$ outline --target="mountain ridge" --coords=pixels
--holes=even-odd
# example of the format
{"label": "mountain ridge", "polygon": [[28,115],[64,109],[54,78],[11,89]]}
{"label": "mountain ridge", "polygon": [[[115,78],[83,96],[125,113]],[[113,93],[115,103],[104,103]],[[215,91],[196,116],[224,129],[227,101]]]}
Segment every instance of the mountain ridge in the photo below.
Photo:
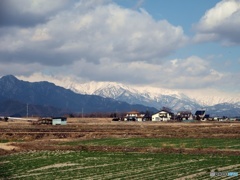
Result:
{"label": "mountain ridge", "polygon": [[[65,88],[70,89],[77,93],[88,94],[92,95],[98,89],[103,88],[107,86],[119,86],[122,88],[138,94],[144,94],[149,98],[154,99],[158,99],[155,97],[162,95],[169,95],[176,98],[184,98],[190,99],[196,103],[200,104],[202,106],[212,106],[218,104],[225,103],[229,103],[233,104],[239,102],[240,102],[240,93],[236,93],[230,94],[229,93],[213,89],[191,90],[182,89],[176,90],[169,89],[156,87],[147,85],[139,86],[141,85],[132,85],[114,82],[104,81],[97,81],[83,82],[83,80],[71,77],[63,77],[51,75],[45,75],[37,73],[30,76],[20,76],[17,78],[24,80],[32,82],[40,81],[44,81],[46,80],[52,82],[57,85]],[[135,90],[129,90],[133,88]]]}
{"label": "mountain ridge", "polygon": [[129,104],[125,102],[99,96],[95,95],[88,95],[78,94],[69,89],[64,88],[56,85],[54,83],[50,83],[46,81],[38,82],[30,82],[19,80],[15,77],[11,75],[1,77],[0,82],[0,95],[3,99],[8,100],[17,101],[24,104],[31,104],[45,106],[50,106],[56,108],[61,109],[61,111],[73,113],[81,112],[82,109],[84,109],[84,113],[97,112],[116,112],[116,110],[121,112],[128,111],[135,109],[141,111],[145,111],[148,109],[152,111],[156,111],[157,109],[138,104]]}
{"label": "mountain ridge", "polygon": [[[152,106],[158,109],[164,106],[171,108],[175,112],[180,111],[189,110],[193,112],[199,109],[206,109],[210,113],[214,115],[225,115],[224,113],[231,116],[231,109],[233,109],[233,114],[238,116],[240,113],[237,109],[240,108],[240,103],[236,100],[232,102],[225,102],[223,98],[218,104],[209,105],[206,103],[200,102],[196,99],[190,97],[182,93],[175,91],[169,91],[165,89],[156,88],[149,90],[141,87],[137,89],[126,85],[114,82],[113,83],[109,82],[93,82],[88,83],[80,84],[72,84],[71,88],[77,93],[91,94],[98,95],[104,97],[109,97],[114,99],[123,101],[127,102],[131,104],[133,103],[142,104],[148,106]],[[222,107],[218,110],[216,110],[216,107]],[[228,109],[227,111],[224,109]]]}
{"label": "mountain ridge", "polygon": [[240,96],[234,97],[225,97],[214,95],[216,96],[206,95],[202,95],[197,98],[191,95],[184,93],[180,91],[166,89],[162,88],[152,87],[141,87],[125,85],[120,83],[112,82],[97,82],[93,81],[86,83],[80,83],[76,82],[72,81],[74,82],[69,82],[68,85],[63,85],[63,86],[72,90],[77,93],[86,94],[98,94],[102,93],[102,96],[107,97],[109,97],[114,98],[108,94],[104,94],[103,91],[107,91],[105,90],[110,87],[116,89],[121,87],[122,91],[126,90],[131,92],[132,93],[139,94],[147,96],[151,99],[157,99],[158,96],[164,95],[171,96],[177,98],[188,99],[202,106],[210,106],[223,103],[230,103],[234,104],[235,103],[240,102]]}
{"label": "mountain ridge", "polygon": [[[182,110],[190,110],[193,114],[197,110],[202,109],[206,109],[208,114],[216,116],[226,116],[226,114],[233,116],[240,116],[240,100],[238,103],[237,99],[234,99],[235,102],[223,102],[223,101],[213,105],[209,105],[201,103],[196,99],[190,97],[183,93],[175,91],[170,91],[165,89],[155,88],[149,88],[149,89],[142,87],[137,88],[124,85],[124,84],[108,82],[96,82],[92,81],[88,83],[79,83],[70,79],[64,80],[58,79],[58,85],[66,88],[73,91],[78,94],[93,95],[97,95],[102,97],[109,98],[123,102],[127,102],[130,104],[142,104],[146,106],[154,107],[158,110],[162,108],[163,106],[171,108],[175,113]],[[52,82],[54,82],[52,78]]]}

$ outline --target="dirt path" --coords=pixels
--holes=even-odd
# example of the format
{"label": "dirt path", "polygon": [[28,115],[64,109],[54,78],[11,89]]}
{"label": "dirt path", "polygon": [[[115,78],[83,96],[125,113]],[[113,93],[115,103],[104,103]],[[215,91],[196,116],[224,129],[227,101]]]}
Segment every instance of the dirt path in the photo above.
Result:
{"label": "dirt path", "polygon": [[7,151],[18,150],[19,148],[19,147],[11,145],[11,143],[0,143],[0,149],[7,150]]}

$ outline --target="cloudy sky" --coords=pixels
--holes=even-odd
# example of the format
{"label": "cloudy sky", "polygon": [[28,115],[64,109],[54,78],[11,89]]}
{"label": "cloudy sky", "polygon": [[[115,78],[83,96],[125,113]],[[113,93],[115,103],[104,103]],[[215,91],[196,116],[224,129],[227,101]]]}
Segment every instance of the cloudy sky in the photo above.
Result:
{"label": "cloudy sky", "polygon": [[240,0],[196,0],[185,0],[179,1],[171,0],[72,0],[0,0],[0,76],[11,74],[33,80],[52,78],[72,78],[80,82],[97,81],[113,81],[133,85],[152,86],[177,90],[194,91],[200,92],[205,89],[239,95],[240,89]]}

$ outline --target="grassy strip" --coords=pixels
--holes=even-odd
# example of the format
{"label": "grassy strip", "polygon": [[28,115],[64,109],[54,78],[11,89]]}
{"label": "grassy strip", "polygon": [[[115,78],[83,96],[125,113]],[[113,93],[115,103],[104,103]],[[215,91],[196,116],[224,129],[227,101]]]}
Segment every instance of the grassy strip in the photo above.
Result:
{"label": "grassy strip", "polygon": [[178,138],[120,138],[116,139],[114,138],[110,138],[108,139],[101,139],[74,141],[73,141],[61,144],[64,145],[68,145],[75,146],[79,145],[104,146],[113,146],[134,147],[150,147],[163,148],[167,147],[178,148],[205,148],[226,149],[240,149],[240,139],[226,139],[220,138],[222,139],[210,138]]}
{"label": "grassy strip", "polygon": [[4,140],[0,139],[0,143],[7,143],[11,141],[8,140]]}
{"label": "grassy strip", "polygon": [[0,143],[4,143],[15,142],[24,142],[24,140],[10,140],[4,139],[0,139]]}

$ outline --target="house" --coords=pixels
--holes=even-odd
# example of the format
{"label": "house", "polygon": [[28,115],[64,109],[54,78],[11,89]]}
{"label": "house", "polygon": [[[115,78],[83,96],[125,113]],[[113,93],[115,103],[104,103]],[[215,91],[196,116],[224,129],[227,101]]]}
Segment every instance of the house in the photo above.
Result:
{"label": "house", "polygon": [[129,111],[131,112],[127,112],[124,119],[126,121],[142,121],[142,120],[144,116],[144,114],[139,113],[141,112],[135,111]]}
{"label": "house", "polygon": [[67,123],[67,118],[63,117],[55,117],[53,118],[52,119],[52,125],[66,125]]}
{"label": "house", "polygon": [[174,113],[172,113],[172,112],[168,110],[163,109],[158,112],[152,115],[152,121],[168,121],[174,118]]}
{"label": "house", "polygon": [[229,118],[229,121],[236,121],[236,118]]}
{"label": "house", "polygon": [[181,111],[177,113],[177,120],[181,121],[184,120],[192,120],[193,118],[193,116],[191,112],[189,111]]}
{"label": "house", "polygon": [[203,120],[206,114],[205,115],[205,110],[197,110],[195,113],[195,119],[198,120]]}

